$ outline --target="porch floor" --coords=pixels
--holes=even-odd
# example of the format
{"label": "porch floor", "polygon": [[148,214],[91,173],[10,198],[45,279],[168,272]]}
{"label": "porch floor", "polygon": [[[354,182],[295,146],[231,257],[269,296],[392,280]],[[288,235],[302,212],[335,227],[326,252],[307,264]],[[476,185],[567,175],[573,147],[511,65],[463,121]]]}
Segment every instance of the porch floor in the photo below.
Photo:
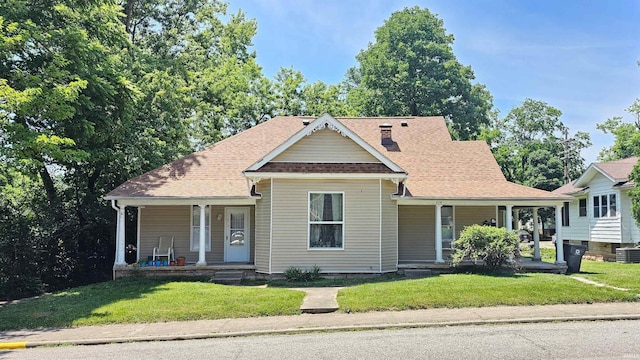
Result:
{"label": "porch floor", "polygon": [[[540,261],[534,261],[529,258],[518,258],[517,260],[521,272],[540,272],[564,274],[567,270],[567,264],[558,264]],[[416,261],[399,261],[398,268],[399,272],[403,271],[406,269],[424,269],[433,270],[434,273],[445,273],[452,272],[454,268],[450,262],[438,263],[434,261],[414,262]]]}
{"label": "porch floor", "polygon": [[193,276],[215,276],[215,272],[232,271],[240,271],[244,273],[243,279],[256,279],[255,264],[243,262],[235,263],[224,262],[226,263],[212,263],[202,266],[197,266],[194,264],[187,264],[184,266],[148,266],[144,267],[134,264],[123,266],[114,266],[113,271],[113,275],[114,279],[122,277],[135,276],[153,277],[156,276],[182,276],[186,277]]}

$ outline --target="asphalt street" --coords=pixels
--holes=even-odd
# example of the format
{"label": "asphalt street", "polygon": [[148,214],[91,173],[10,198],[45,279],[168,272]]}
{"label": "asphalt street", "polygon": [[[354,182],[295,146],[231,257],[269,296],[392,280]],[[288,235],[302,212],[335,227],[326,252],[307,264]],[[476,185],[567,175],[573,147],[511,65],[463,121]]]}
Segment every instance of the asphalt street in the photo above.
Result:
{"label": "asphalt street", "polygon": [[424,359],[428,358],[447,359],[481,358],[502,359],[616,359],[627,358],[640,359],[640,321],[636,320],[621,321],[601,321],[472,326],[458,326],[434,328],[337,332],[325,332],[291,335],[277,335],[178,341],[130,343],[90,346],[78,346],[28,349],[0,352],[0,359],[163,359],[213,359],[222,358],[245,359],[387,359],[391,358],[408,359]]}

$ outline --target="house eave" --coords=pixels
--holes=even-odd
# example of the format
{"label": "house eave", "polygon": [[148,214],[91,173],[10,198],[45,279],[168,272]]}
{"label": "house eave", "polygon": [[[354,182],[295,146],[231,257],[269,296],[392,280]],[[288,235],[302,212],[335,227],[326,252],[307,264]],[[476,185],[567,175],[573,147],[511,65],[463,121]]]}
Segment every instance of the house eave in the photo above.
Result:
{"label": "house eave", "polygon": [[527,207],[532,206],[546,207],[551,206],[561,205],[565,202],[574,200],[570,196],[559,198],[518,198],[496,197],[468,198],[438,197],[405,197],[397,195],[391,195],[392,200],[396,200],[399,205],[460,205],[483,206],[491,206],[510,205]]}
{"label": "house eave", "polygon": [[398,180],[407,179],[408,175],[405,173],[303,173],[281,172],[262,172],[244,171],[243,176],[254,179],[272,178],[291,179],[379,179]]}
{"label": "house eave", "polygon": [[261,197],[234,196],[230,197],[191,197],[187,196],[179,197],[137,197],[115,196],[105,196],[105,200],[114,200],[118,202],[118,205],[130,206],[161,205],[225,205],[255,205],[257,200]]}

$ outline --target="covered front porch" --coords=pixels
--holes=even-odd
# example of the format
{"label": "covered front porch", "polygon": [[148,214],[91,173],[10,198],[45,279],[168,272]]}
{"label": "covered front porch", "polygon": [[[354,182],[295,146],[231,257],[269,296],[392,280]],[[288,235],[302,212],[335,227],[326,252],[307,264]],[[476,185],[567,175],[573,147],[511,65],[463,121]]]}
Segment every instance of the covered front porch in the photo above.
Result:
{"label": "covered front porch", "polygon": [[[199,201],[194,204],[194,200],[135,201],[131,200],[112,202],[112,206],[117,211],[116,252],[114,267],[114,278],[134,274],[149,276],[168,276],[213,275],[217,272],[230,270],[246,272],[245,278],[255,278],[255,199],[211,199]],[[125,229],[127,208],[134,210],[136,227],[135,232],[136,255],[134,263],[131,258],[127,264],[125,253],[127,244],[133,244],[132,231]]]}
{"label": "covered front porch", "polygon": [[[451,266],[449,259],[455,239],[459,238],[461,231],[467,226],[478,224],[503,227],[513,230],[518,228],[518,211],[524,209],[531,209],[532,219],[538,219],[538,209],[552,207],[555,212],[555,222],[561,225],[563,203],[558,201],[530,200],[519,200],[507,202],[491,201],[450,200],[448,201],[417,199],[406,200],[400,199],[398,203],[398,268],[431,269],[441,271]],[[533,259],[519,259],[521,269],[527,271],[564,272],[566,268],[562,246],[558,247],[554,264],[542,262],[540,252],[540,234],[538,221],[533,221]],[[556,226],[556,240],[560,245],[563,241],[561,226]]]}

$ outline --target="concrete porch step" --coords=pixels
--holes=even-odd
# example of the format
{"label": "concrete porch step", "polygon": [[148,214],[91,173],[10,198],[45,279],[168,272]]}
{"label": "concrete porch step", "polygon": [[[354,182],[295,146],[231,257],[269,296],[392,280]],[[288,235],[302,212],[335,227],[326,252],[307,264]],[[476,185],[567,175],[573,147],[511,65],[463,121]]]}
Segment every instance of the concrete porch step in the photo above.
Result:
{"label": "concrete porch step", "polygon": [[236,285],[241,283],[244,277],[244,271],[216,271],[211,281],[214,283],[219,284],[232,285]]}
{"label": "concrete porch step", "polygon": [[432,273],[430,269],[405,269],[404,271],[404,275],[408,278],[418,278],[427,277],[432,275]]}

